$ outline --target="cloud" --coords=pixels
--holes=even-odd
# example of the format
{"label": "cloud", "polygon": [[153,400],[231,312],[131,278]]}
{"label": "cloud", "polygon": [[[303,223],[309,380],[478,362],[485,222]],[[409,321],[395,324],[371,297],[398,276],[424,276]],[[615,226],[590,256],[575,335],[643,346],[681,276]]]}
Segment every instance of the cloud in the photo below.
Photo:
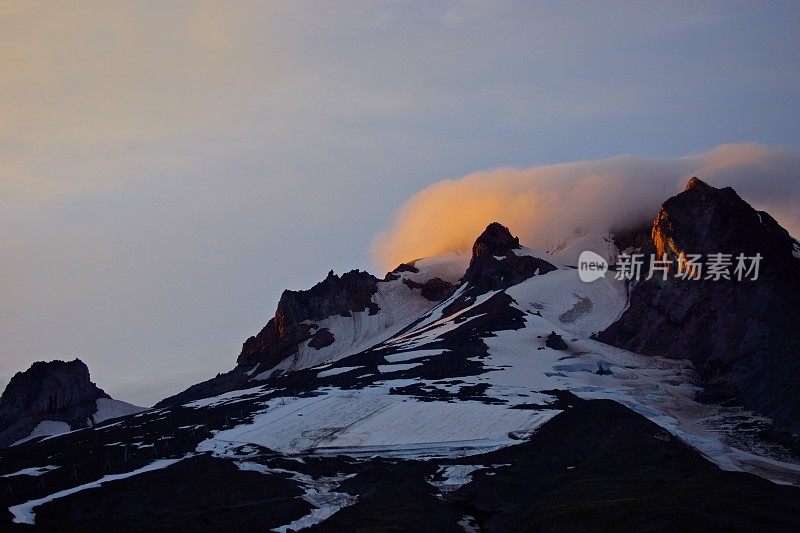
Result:
{"label": "cloud", "polygon": [[731,186],[756,208],[769,211],[794,235],[800,234],[800,216],[795,209],[800,203],[800,152],[756,143],[722,144],[699,155],[666,159],[645,159],[628,156],[618,156],[610,159],[539,166],[521,169],[503,168],[469,174],[459,179],[440,181],[417,193],[396,211],[392,225],[373,240],[372,251],[374,261],[384,267],[392,267],[404,261],[454,250],[468,249],[488,222],[498,221],[510,227],[529,246],[544,248],[579,231],[609,231],[651,220],[664,200],[679,191],[688,177],[697,176],[716,186]]}

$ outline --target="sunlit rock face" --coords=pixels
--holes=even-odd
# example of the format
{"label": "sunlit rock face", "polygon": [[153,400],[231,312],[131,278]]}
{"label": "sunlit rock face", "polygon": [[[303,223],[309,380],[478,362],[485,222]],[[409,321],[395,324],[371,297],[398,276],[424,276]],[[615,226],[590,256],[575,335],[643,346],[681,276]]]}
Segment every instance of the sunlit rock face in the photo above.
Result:
{"label": "sunlit rock face", "polygon": [[104,391],[91,382],[88,367],[81,361],[76,359],[71,361],[36,362],[26,371],[14,375],[0,398],[0,447],[7,445],[27,435],[39,421],[46,419],[64,421],[73,424],[86,424],[86,418],[97,410],[95,400],[109,397]]}
{"label": "sunlit rock face", "polygon": [[694,177],[684,191],[664,202],[652,225],[649,243],[642,248],[676,261],[681,254],[726,254],[751,256],[762,254],[758,280],[678,280],[671,276],[665,281],[658,275],[633,287],[629,307],[619,320],[599,335],[600,340],[637,352],[692,360],[706,379],[709,396],[743,401],[745,405],[774,418],[780,426],[800,431],[800,411],[791,407],[800,400],[800,393],[794,383],[800,372],[800,328],[796,327],[800,314],[800,260],[793,256],[794,240],[768,213],[756,211],[730,188],[717,189]]}
{"label": "sunlit rock face", "polygon": [[652,227],[652,238],[657,254],[668,253],[674,258],[681,252],[698,254],[727,253],[752,255],[758,252],[769,257],[771,263],[786,261],[791,258],[793,239],[768,213],[755,210],[748,204],[730,187],[717,189],[696,178],[691,178],[683,192],[666,201],[655,218]]}

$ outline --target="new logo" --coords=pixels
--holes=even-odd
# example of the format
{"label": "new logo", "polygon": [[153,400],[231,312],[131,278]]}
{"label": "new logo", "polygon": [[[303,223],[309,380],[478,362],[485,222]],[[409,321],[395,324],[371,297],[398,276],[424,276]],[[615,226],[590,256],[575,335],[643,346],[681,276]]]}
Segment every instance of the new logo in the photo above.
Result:
{"label": "new logo", "polygon": [[579,279],[584,282],[591,282],[603,277],[608,269],[608,263],[603,257],[596,253],[591,251],[584,251],[579,255],[578,268]]}

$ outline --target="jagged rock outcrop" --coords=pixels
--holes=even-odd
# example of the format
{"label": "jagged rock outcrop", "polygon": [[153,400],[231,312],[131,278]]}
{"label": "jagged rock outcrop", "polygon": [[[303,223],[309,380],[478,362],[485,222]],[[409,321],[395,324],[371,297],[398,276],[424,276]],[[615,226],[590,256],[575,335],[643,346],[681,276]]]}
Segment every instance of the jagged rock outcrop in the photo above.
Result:
{"label": "jagged rock outcrop", "polygon": [[313,348],[318,350],[330,345],[335,342],[335,337],[333,333],[327,328],[321,328],[316,331],[309,342],[308,345]]}
{"label": "jagged rock outcrop", "polygon": [[14,375],[0,398],[0,448],[28,435],[38,422],[44,419],[62,421],[80,426],[86,424],[86,418],[97,410],[95,401],[101,398],[111,398],[91,381],[88,367],[78,359],[68,362],[57,360],[49,362],[36,362],[27,370]]}
{"label": "jagged rock outcrop", "polygon": [[395,268],[392,272],[394,273],[407,272],[415,273],[419,273],[419,269],[414,265],[415,261],[408,263],[402,263]]}
{"label": "jagged rock outcrop", "polygon": [[706,380],[708,398],[718,400],[735,399],[773,419],[779,427],[800,433],[800,389],[796,386],[800,373],[800,329],[796,326],[800,313],[800,260],[792,254],[797,242],[767,213],[755,210],[728,187],[719,190],[694,177],[683,192],[666,201],[653,221],[649,241],[642,247],[675,261],[682,254],[731,254],[734,258],[741,253],[748,257],[761,253],[760,272],[757,280],[694,280],[654,277],[636,284],[631,294],[629,307],[617,322],[598,335],[599,340],[636,352],[675,358],[690,358]]}
{"label": "jagged rock outcrop", "polygon": [[451,296],[457,287],[453,284],[445,281],[437,277],[435,277],[423,283],[416,282],[408,279],[404,279],[403,283],[410,288],[415,289],[420,289],[421,296],[430,301],[435,302],[441,301]]}
{"label": "jagged rock outcrop", "polygon": [[[372,316],[381,310],[373,300],[380,283],[396,281],[402,272],[420,273],[413,263],[401,265],[382,280],[366,272],[354,270],[337,277],[331,270],[324,280],[307,290],[295,291],[287,290],[282,293],[275,315],[258,334],[247,339],[233,369],[191,387],[156,404],[156,407],[170,406],[223,393],[245,386],[254,380],[269,379],[273,375],[281,374],[281,370],[273,370],[278,364],[298,353],[301,346],[319,350],[337,342],[336,333],[316,323],[332,316],[350,316],[354,313],[367,311]],[[406,283],[409,288],[420,289],[423,297],[433,301],[438,301],[450,295],[454,289],[453,285],[435,278],[422,283]]]}
{"label": "jagged rock outcrop", "polygon": [[330,271],[326,279],[307,290],[301,291],[285,290],[281,296],[274,318],[270,319],[258,335],[248,338],[245,342],[241,353],[237,360],[238,365],[251,365],[264,362],[275,364],[297,351],[298,344],[312,338],[314,329],[309,322],[320,320],[332,315],[350,316],[352,312],[367,311],[374,315],[379,309],[371,299],[377,290],[378,279],[367,272],[354,270],[344,274],[340,277]]}
{"label": "jagged rock outcrop", "polygon": [[548,347],[555,350],[566,350],[568,347],[566,343],[561,336],[557,334],[553,331],[547,336],[545,344]]}
{"label": "jagged rock outcrop", "polygon": [[514,250],[521,248],[518,237],[513,236],[508,228],[496,222],[492,222],[477,239],[473,245],[471,262],[461,282],[469,282],[478,292],[482,292],[507,288],[538,274],[542,274],[557,269],[554,265],[542,259],[525,255],[517,255]]}

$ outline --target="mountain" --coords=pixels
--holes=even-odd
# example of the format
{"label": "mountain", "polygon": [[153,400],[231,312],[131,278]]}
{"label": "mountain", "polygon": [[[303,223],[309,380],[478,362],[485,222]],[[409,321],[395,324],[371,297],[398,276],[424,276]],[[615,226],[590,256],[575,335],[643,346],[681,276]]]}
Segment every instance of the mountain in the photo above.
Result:
{"label": "mountain", "polygon": [[[307,291],[286,291],[262,331],[246,340],[232,370],[164,400],[153,409],[81,430],[0,450],[0,477],[7,485],[0,522],[66,529],[123,529],[325,531],[372,529],[459,531],[655,529],[796,530],[800,527],[800,457],[794,436],[764,416],[759,404],[736,404],[718,393],[722,383],[741,394],[755,378],[731,363],[728,374],[708,372],[703,363],[723,354],[705,349],[723,341],[729,349],[740,345],[713,332],[686,342],[671,329],[670,314],[651,303],[650,281],[625,281],[609,273],[590,283],[582,282],[576,268],[582,251],[592,250],[614,266],[623,251],[664,249],[715,253],[718,244],[765,255],[765,288],[722,282],[719,296],[701,280],[696,288],[659,286],[666,299],[672,290],[705,291],[691,301],[717,309],[752,300],[753,318],[779,307],[762,309],[780,287],[789,301],[795,289],[783,268],[792,269],[792,254],[779,266],[767,266],[766,257],[783,257],[783,231],[767,217],[755,215],[775,239],[761,244],[766,233],[736,234],[738,219],[705,224],[725,212],[735,219],[751,215],[728,193],[717,194],[694,181],[688,189],[665,203],[653,226],[606,234],[577,234],[546,253],[527,248],[506,227],[494,222],[477,238],[470,254],[450,253],[404,263],[381,278],[359,271],[333,274]],[[682,324],[688,334],[725,323],[708,312]],[[764,405],[779,405],[793,398],[782,390],[765,390]],[[622,344],[645,339],[634,352]]]}
{"label": "mountain", "polygon": [[439,258],[423,259],[400,265],[381,280],[366,272],[354,270],[339,276],[330,271],[324,281],[305,291],[283,291],[275,314],[258,334],[246,340],[233,370],[192,387],[179,394],[161,401],[155,407],[175,405],[229,391],[283,372],[301,370],[348,353],[360,351],[392,335],[455,291],[455,284],[464,273],[469,256],[461,254],[450,254]]}
{"label": "mountain", "polygon": [[0,398],[0,447],[21,443],[35,438],[58,434],[100,423],[110,418],[136,413],[144,409],[113,399],[91,381],[88,367],[78,359],[67,362],[57,360],[49,362],[36,362],[27,370],[14,375]]}
{"label": "mountain", "polygon": [[694,177],[682,192],[663,204],[642,244],[643,249],[677,261],[680,254],[728,254],[732,257],[762,255],[758,278],[754,280],[699,280],[653,277],[635,285],[631,294],[629,306],[621,318],[597,336],[600,340],[639,353],[691,360],[704,378],[707,397],[714,400],[740,403],[773,419],[778,426],[800,434],[800,389],[796,386],[800,370],[800,246],[768,213],[754,209],[729,188],[717,189]]}

